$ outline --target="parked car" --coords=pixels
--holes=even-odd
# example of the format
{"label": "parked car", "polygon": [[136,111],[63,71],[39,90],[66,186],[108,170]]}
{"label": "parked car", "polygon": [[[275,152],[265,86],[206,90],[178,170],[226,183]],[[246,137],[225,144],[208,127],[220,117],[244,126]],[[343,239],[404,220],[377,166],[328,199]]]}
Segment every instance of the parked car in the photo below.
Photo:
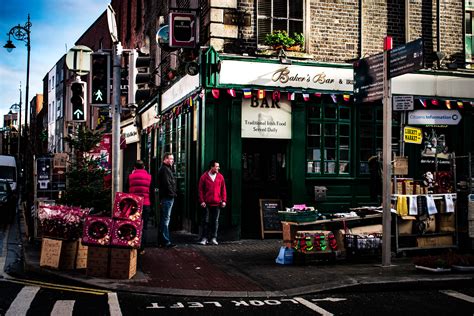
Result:
{"label": "parked car", "polygon": [[5,180],[0,180],[0,222],[5,222],[10,223],[13,221],[16,210],[16,200],[14,192],[12,190],[9,182]]}

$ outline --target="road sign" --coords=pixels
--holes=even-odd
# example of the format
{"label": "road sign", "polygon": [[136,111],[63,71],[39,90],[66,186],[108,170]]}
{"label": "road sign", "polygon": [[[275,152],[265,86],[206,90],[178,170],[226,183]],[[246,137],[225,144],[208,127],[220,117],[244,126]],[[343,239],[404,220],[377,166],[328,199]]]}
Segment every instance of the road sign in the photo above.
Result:
{"label": "road sign", "polygon": [[366,102],[370,102],[382,99],[383,95],[383,52],[357,61],[354,64],[354,99],[356,103]]}
{"label": "road sign", "polygon": [[88,74],[90,71],[90,55],[93,51],[88,47],[83,45],[79,45],[71,48],[68,52],[66,56],[66,64],[70,71],[74,72],[80,76]]}
{"label": "road sign", "polygon": [[393,96],[393,109],[394,111],[413,110],[414,108],[414,100],[413,96]]}
{"label": "road sign", "polygon": [[405,127],[404,128],[404,140],[406,143],[410,143],[421,144],[422,142],[423,137],[422,135],[422,131],[420,128],[416,128],[407,126]]}
{"label": "road sign", "polygon": [[423,68],[424,64],[423,59],[423,41],[421,38],[416,40],[399,47],[397,47],[389,51],[389,78],[391,78],[405,74],[410,73]]}
{"label": "road sign", "polygon": [[457,125],[460,121],[462,117],[458,110],[417,110],[409,112],[408,119],[408,124],[417,125]]}

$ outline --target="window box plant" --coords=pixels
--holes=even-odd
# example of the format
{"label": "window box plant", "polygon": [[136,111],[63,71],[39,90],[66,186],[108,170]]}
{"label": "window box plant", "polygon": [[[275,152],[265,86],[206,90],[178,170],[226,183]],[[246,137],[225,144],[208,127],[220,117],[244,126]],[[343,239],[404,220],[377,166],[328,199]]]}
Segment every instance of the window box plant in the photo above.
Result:
{"label": "window box plant", "polygon": [[273,47],[274,50],[281,49],[297,51],[300,51],[304,45],[304,41],[305,41],[303,33],[293,33],[293,36],[290,36],[286,31],[278,30],[266,35],[264,40],[264,44]]}

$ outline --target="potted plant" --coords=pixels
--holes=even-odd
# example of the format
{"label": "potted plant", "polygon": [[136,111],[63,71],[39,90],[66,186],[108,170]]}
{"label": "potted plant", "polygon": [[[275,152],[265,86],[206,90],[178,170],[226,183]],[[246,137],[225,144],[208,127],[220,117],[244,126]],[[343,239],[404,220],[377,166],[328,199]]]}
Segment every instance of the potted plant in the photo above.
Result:
{"label": "potted plant", "polygon": [[278,30],[271,33],[270,33],[265,36],[264,43],[269,46],[271,46],[275,49],[282,49],[280,48],[286,49],[289,47],[293,46],[295,44],[295,40],[289,36],[287,32],[282,30]]}
{"label": "potted plant", "polygon": [[292,37],[295,43],[294,43],[293,47],[297,48],[298,52],[299,51],[304,47],[305,42],[305,38],[303,34],[304,33],[293,33],[293,37]]}

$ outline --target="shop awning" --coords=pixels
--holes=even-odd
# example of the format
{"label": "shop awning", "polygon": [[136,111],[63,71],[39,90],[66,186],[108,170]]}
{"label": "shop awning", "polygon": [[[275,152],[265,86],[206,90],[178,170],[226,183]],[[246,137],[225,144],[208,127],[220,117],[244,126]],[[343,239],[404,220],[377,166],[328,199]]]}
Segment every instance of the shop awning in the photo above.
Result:
{"label": "shop awning", "polygon": [[426,74],[406,74],[392,79],[392,94],[410,95],[432,97],[460,99],[474,99],[474,74],[470,75],[448,75]]}

